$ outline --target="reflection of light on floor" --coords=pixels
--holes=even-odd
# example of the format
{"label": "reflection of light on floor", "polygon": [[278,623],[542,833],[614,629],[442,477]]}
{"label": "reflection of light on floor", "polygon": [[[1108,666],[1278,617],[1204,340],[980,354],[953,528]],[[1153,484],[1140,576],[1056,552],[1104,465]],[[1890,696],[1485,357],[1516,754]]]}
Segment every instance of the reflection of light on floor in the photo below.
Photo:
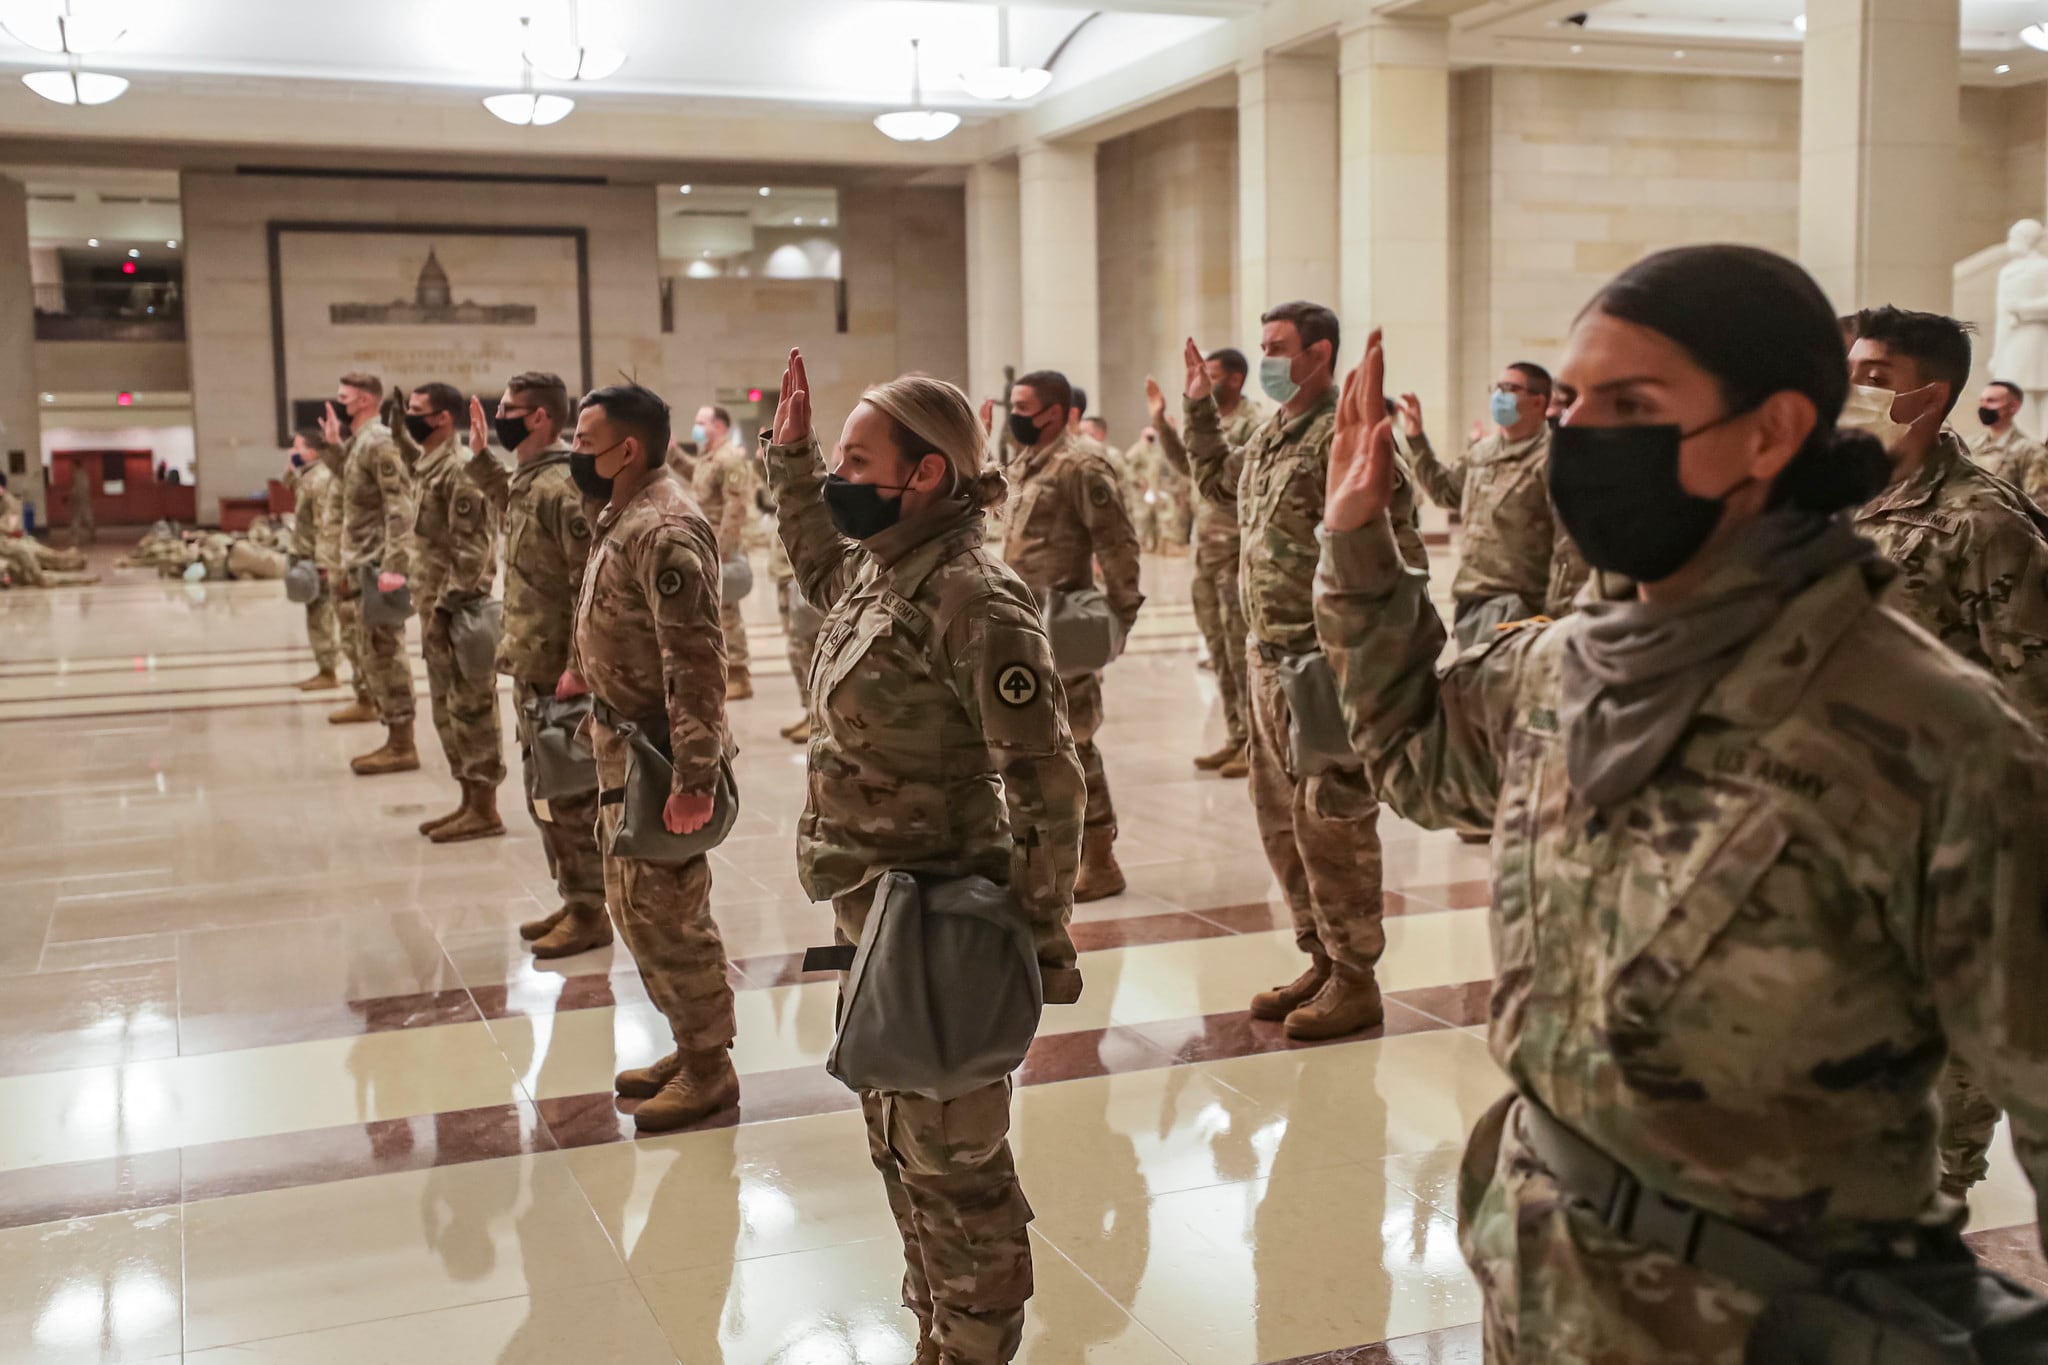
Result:
{"label": "reflection of light on floor", "polygon": [[89,1077],[85,1084],[79,1086],[65,1116],[65,1127],[73,1138],[88,1136],[107,1139],[123,1150],[145,1142],[156,1147],[176,1145],[176,1133],[167,1131],[176,1109],[174,1098],[153,1067],[114,1067]]}
{"label": "reflection of light on floor", "polygon": [[119,1355],[118,1343],[135,1340],[177,1314],[177,1297],[154,1271],[138,1267],[124,1267],[113,1272],[111,1285],[78,1280],[64,1285],[49,1296],[37,1316],[31,1335],[40,1346],[76,1348],[96,1341],[109,1348],[109,1358]]}
{"label": "reflection of light on floor", "polygon": [[783,1189],[767,1181],[747,1180],[741,1184],[738,1200],[743,1226],[754,1236],[777,1234],[797,1226],[799,1216],[796,1204]]}

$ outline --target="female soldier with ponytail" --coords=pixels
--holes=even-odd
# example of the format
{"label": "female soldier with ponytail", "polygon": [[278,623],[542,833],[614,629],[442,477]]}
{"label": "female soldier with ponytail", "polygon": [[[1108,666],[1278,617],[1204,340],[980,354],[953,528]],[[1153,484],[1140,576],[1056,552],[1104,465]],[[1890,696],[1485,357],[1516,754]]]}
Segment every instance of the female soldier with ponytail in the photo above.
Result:
{"label": "female soldier with ponytail", "polygon": [[1870,1316],[1822,1266],[1889,1266],[1858,1289],[1887,1304],[1925,1266],[1948,1263],[1971,1284],[1960,1205],[1938,1194],[1936,1081],[1952,1048],[2010,1110],[2016,1149],[2037,1191],[2048,1188],[2048,938],[2041,830],[2048,827],[2048,749],[1984,675],[1879,603],[1893,572],[1842,516],[1886,481],[1885,455],[1870,435],[1836,430],[1848,383],[1842,340],[1826,298],[1796,264],[1754,248],[1711,246],[1649,256],[1606,286],[1575,322],[1558,377],[1567,399],[1548,474],[1558,515],[1591,566],[1641,585],[1554,624],[1517,629],[1435,671],[1445,635],[1420,576],[1404,568],[1385,515],[1393,472],[1378,337],[1344,389],[1329,481],[1316,613],[1354,742],[1386,803],[1419,824],[1493,827],[1491,1050],[1515,1086],[1475,1129],[1460,1176],[1461,1243],[1482,1287],[1488,1361],[1771,1361],[1829,1359]]}
{"label": "female soldier with ponytail", "polygon": [[[946,877],[978,875],[1008,886],[1015,911],[1032,927],[1047,1004],[1078,999],[1081,979],[1068,931],[1086,793],[1047,639],[1029,588],[984,547],[983,514],[1004,499],[1003,475],[983,466],[983,430],[964,393],[943,381],[912,374],[867,391],[848,419],[828,467],[812,431],[808,381],[800,354],[792,351],[764,464],[801,594],[827,612],[810,672],[809,793],[798,836],[799,875],[813,900],[832,899],[838,933],[858,943],[879,877],[896,869]],[[1027,1205],[1008,1148],[1010,1085],[1006,1080],[945,1102],[897,1092],[862,1092],[870,1148],[905,1246],[904,1301],[920,1323],[919,1365],[997,1365],[1015,1356],[1032,1287]]]}

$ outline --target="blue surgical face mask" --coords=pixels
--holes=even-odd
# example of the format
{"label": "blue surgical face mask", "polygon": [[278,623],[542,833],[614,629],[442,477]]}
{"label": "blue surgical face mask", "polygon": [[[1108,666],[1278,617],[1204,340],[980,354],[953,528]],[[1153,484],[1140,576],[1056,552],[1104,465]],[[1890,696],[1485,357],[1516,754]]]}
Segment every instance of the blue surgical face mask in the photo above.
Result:
{"label": "blue surgical face mask", "polygon": [[1263,390],[1274,401],[1283,404],[1289,402],[1298,394],[1300,387],[1292,378],[1293,357],[1281,357],[1267,356],[1260,360],[1260,383]]}
{"label": "blue surgical face mask", "polygon": [[1496,389],[1491,396],[1490,405],[1490,414],[1496,425],[1503,427],[1514,426],[1520,419],[1519,401],[1517,395]]}
{"label": "blue surgical face mask", "polygon": [[707,444],[708,434],[704,425],[700,424],[694,424],[691,430],[691,441],[701,449]]}

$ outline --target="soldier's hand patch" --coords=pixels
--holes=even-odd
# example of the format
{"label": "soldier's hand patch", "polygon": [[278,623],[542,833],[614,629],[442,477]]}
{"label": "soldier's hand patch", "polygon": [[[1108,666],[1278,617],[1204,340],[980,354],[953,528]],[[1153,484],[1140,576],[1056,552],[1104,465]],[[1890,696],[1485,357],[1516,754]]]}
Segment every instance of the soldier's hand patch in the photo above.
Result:
{"label": "soldier's hand patch", "polygon": [[673,567],[662,569],[656,580],[656,588],[659,595],[665,598],[674,596],[680,592],[684,585],[684,577],[680,569]]}
{"label": "soldier's hand patch", "polygon": [[1012,663],[1003,667],[996,676],[995,689],[1000,702],[1010,707],[1022,708],[1031,704],[1039,694],[1041,685],[1036,671],[1029,665],[1022,663]]}

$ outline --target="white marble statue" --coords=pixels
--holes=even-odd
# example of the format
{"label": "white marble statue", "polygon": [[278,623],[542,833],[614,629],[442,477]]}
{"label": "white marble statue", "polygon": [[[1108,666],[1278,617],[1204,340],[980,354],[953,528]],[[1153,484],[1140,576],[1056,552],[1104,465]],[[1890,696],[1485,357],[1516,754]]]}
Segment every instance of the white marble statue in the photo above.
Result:
{"label": "white marble statue", "polygon": [[2044,230],[2042,222],[2024,218],[2013,224],[2006,239],[2010,259],[1998,274],[1991,377],[2019,385],[2028,397],[2018,421],[2027,431],[2038,436],[2048,402],[2048,256],[2042,252]]}

